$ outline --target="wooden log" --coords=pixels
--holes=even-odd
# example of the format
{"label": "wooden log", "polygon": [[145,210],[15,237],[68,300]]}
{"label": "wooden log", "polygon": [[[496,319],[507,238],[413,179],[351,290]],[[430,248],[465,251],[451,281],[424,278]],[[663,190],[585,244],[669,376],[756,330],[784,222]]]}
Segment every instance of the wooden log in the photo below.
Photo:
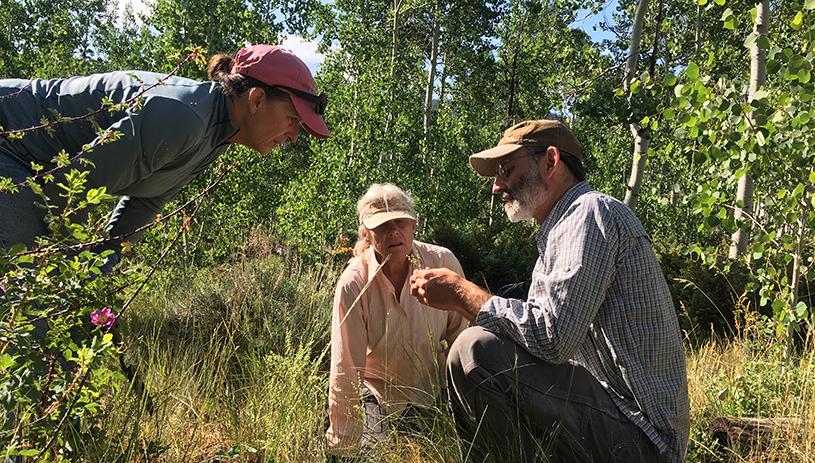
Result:
{"label": "wooden log", "polygon": [[765,451],[774,440],[783,442],[800,441],[804,434],[804,421],[797,418],[754,418],[732,417],[717,417],[709,424],[708,433],[721,447],[729,449],[740,455],[745,456],[754,451],[761,452]]}

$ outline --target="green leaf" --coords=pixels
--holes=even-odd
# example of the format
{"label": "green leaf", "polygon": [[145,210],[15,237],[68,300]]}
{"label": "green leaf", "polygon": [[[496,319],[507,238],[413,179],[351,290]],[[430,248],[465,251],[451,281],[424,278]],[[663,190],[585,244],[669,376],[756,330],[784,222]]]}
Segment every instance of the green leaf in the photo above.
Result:
{"label": "green leaf", "polygon": [[14,362],[13,358],[7,353],[5,353],[0,359],[0,369],[5,370],[7,370]]}
{"label": "green leaf", "polygon": [[810,10],[815,9],[815,0],[805,0],[804,4],[804,8],[808,10]]}
{"label": "green leaf", "polygon": [[798,74],[798,79],[800,83],[805,84],[809,83],[811,79],[811,73],[809,70],[803,69],[799,69]]}
{"label": "green leaf", "polygon": [[21,244],[16,244],[11,247],[8,251],[8,255],[10,256],[14,256],[21,253],[25,252],[27,249],[25,245]]}
{"label": "green leaf", "polygon": [[93,189],[88,190],[86,194],[86,199],[89,204],[98,204],[104,195],[104,189],[100,190],[100,189],[91,188]]}
{"label": "green leaf", "polygon": [[42,187],[39,183],[35,181],[32,181],[28,183],[30,187],[34,193],[40,196],[42,196],[43,192]]}
{"label": "green leaf", "polygon": [[795,197],[802,195],[805,190],[805,186],[804,185],[799,183],[794,190],[792,194],[794,198]]}
{"label": "green leaf", "polygon": [[781,338],[784,334],[786,330],[787,329],[785,324],[781,323],[779,323],[776,327],[775,332],[777,338]]}
{"label": "green leaf", "polygon": [[747,36],[743,44],[744,48],[750,49],[754,46],[755,46],[758,39],[758,37],[756,33],[752,33]]}
{"label": "green leaf", "polygon": [[724,5],[726,0],[714,0],[717,5],[722,6]]}
{"label": "green leaf", "polygon": [[694,80],[698,80],[699,76],[699,68],[697,64],[693,62],[691,62],[686,69],[686,74],[689,79]]}
{"label": "green leaf", "polygon": [[781,64],[779,61],[775,60],[768,60],[767,65],[767,73],[770,74],[774,74],[778,72],[781,68]]}
{"label": "green leaf", "polygon": [[771,44],[768,37],[765,35],[763,35],[758,37],[756,45],[760,50],[764,50],[765,51],[770,49],[771,48]]}
{"label": "green leaf", "polygon": [[665,76],[663,80],[664,84],[667,86],[672,86],[676,84],[676,77],[672,72],[668,72]]}
{"label": "green leaf", "polygon": [[805,60],[805,58],[801,55],[799,54],[795,54],[790,57],[789,62],[789,66],[793,68],[796,70],[804,66]]}
{"label": "green leaf", "polygon": [[722,19],[724,21],[723,28],[731,30],[736,30],[739,26],[739,21],[737,17],[732,14]]}
{"label": "green leaf", "polygon": [[764,99],[764,98],[768,98],[770,94],[765,90],[757,90],[753,95],[753,101]]}
{"label": "green leaf", "polygon": [[807,306],[805,302],[801,301],[799,301],[795,308],[795,314],[798,320],[805,318],[807,313]]}
{"label": "green leaf", "polygon": [[[670,108],[668,108],[664,110],[663,115],[664,116],[666,120],[673,120],[675,116],[675,115],[674,111]],[[815,172],[813,173],[814,175],[815,173]]]}
{"label": "green leaf", "polygon": [[795,30],[800,30],[803,24],[803,16],[802,12],[799,11],[794,18],[791,23],[791,27]]}
{"label": "green leaf", "polygon": [[102,342],[103,344],[107,344],[111,342],[113,338],[113,334],[111,333],[106,333],[103,337]]}

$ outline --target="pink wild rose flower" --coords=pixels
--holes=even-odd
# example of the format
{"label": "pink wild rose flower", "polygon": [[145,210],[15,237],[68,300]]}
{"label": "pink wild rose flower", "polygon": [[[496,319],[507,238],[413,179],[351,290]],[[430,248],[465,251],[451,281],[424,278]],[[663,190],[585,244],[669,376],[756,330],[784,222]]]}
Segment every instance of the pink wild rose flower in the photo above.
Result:
{"label": "pink wild rose flower", "polygon": [[106,307],[105,308],[92,312],[90,316],[91,318],[91,322],[97,326],[106,327],[112,324],[116,319],[116,315],[113,311]]}

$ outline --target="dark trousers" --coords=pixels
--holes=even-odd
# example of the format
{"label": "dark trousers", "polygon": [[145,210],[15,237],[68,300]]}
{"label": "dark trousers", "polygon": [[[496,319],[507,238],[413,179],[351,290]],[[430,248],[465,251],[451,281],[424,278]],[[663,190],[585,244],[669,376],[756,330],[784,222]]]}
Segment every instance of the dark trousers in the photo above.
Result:
{"label": "dark trousers", "polygon": [[507,337],[495,334],[480,327],[473,327],[464,331],[455,342],[448,357],[447,371],[451,405],[462,442],[462,459],[466,462],[633,462],[653,463],[661,461],[658,450],[642,430],[621,413],[598,381],[584,368],[568,364],[554,365],[534,357]]}

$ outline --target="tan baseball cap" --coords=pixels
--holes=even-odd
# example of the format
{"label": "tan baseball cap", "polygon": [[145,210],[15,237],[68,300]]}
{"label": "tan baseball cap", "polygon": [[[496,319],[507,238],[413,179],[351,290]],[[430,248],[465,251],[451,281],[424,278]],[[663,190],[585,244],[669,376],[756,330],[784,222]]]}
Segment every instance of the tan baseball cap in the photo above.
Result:
{"label": "tan baseball cap", "polygon": [[496,147],[471,155],[469,161],[472,168],[480,175],[484,177],[494,177],[500,159],[528,146],[548,147],[553,146],[576,157],[582,162],[583,158],[582,148],[574,135],[565,124],[556,120],[533,120],[519,123],[507,129]]}
{"label": "tan baseball cap", "polygon": [[402,218],[406,219],[417,220],[415,213],[410,205],[396,197],[379,196],[374,198],[360,209],[359,218],[359,222],[365,226],[369,230],[373,229],[391,220]]}

